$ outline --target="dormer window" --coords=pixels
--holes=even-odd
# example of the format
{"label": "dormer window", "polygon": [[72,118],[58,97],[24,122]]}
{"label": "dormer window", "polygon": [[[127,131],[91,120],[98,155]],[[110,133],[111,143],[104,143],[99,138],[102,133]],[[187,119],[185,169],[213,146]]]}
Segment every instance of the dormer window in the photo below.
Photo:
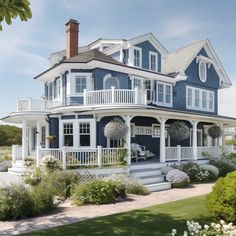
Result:
{"label": "dormer window", "polygon": [[153,52],[149,52],[149,68],[152,72],[153,71],[157,72],[158,71],[157,67],[158,69],[158,57],[157,53]]}
{"label": "dormer window", "polygon": [[142,56],[142,49],[140,48],[135,47],[133,53],[134,51],[134,66],[137,67],[142,67],[142,60],[141,62]]}

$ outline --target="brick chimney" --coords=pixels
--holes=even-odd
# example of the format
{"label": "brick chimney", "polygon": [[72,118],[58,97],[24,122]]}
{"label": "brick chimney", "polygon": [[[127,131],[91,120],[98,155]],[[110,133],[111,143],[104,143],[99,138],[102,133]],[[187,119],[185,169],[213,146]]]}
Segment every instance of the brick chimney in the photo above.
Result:
{"label": "brick chimney", "polygon": [[72,19],[70,19],[66,24],[66,57],[67,59],[75,56],[78,55],[78,40],[79,24],[76,20]]}

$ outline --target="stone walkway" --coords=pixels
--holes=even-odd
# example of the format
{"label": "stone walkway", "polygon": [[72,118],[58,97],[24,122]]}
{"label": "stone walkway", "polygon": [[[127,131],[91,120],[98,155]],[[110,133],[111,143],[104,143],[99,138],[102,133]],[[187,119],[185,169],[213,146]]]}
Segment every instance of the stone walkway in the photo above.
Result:
{"label": "stone walkway", "polygon": [[147,196],[142,196],[132,195],[125,201],[119,202],[114,204],[110,204],[97,206],[93,205],[81,206],[79,207],[71,206],[69,202],[67,202],[60,206],[56,213],[50,215],[32,218],[24,220],[7,222],[0,222],[0,235],[14,235],[28,232],[38,230],[46,229],[67,224],[75,223],[76,222],[101,216],[104,216],[128,211],[148,207],[154,205],[161,204],[195,196],[204,195],[210,192],[212,188],[213,184],[200,184],[198,185],[194,185],[188,188],[182,189],[172,189],[164,191],[158,192],[153,193]]}

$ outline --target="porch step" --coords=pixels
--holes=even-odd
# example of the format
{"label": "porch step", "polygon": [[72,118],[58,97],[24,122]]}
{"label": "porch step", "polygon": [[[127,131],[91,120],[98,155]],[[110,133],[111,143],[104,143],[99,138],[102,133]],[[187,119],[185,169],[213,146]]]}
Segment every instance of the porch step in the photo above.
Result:
{"label": "porch step", "polygon": [[168,165],[168,163],[137,163],[137,164],[135,163],[131,165],[130,168],[131,171],[135,171],[147,169],[160,169]]}
{"label": "porch step", "polygon": [[147,189],[151,192],[153,192],[165,190],[171,189],[171,183],[167,182],[163,182],[161,183],[157,183],[153,184],[145,185]]}
{"label": "porch step", "polygon": [[11,174],[16,175],[20,175],[24,174],[27,170],[27,166],[26,166],[24,161],[22,160],[18,160],[20,161],[16,161],[11,168],[8,169],[8,173]]}
{"label": "porch step", "polygon": [[156,175],[158,176],[144,177],[140,178],[140,181],[145,185],[153,184],[157,183],[161,183],[164,182],[164,177],[162,176],[160,176]]}

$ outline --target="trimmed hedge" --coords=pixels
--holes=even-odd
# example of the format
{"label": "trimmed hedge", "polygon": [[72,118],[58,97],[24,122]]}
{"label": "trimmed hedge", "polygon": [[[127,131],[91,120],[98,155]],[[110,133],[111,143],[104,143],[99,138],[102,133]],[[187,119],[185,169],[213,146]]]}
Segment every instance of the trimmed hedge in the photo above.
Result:
{"label": "trimmed hedge", "polygon": [[228,174],[226,177],[218,179],[211,193],[207,195],[206,201],[207,207],[212,216],[216,219],[222,219],[228,222],[232,222],[236,223],[236,171],[233,172]]}

